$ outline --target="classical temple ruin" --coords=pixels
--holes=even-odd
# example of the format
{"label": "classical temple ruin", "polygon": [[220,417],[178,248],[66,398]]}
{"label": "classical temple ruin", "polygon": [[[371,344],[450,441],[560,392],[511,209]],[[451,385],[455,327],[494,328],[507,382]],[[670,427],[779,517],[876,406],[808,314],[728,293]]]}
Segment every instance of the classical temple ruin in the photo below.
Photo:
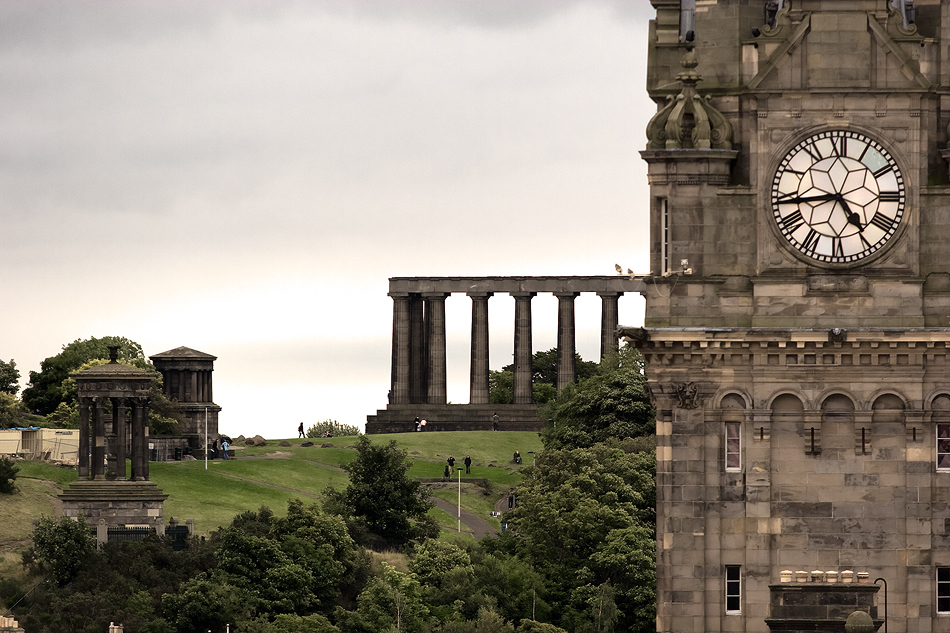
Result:
{"label": "classical temple ruin", "polygon": [[[558,352],[558,390],[575,380],[575,324],[574,301],[582,293],[596,293],[602,300],[601,337],[601,356],[617,347],[618,301],[624,293],[641,293],[643,280],[619,276],[486,277],[398,277],[390,279],[389,295],[393,300],[393,323],[391,400],[387,408],[367,417],[366,433],[388,433],[414,430],[413,420],[417,415],[428,420],[428,430],[489,430],[495,413],[504,421],[503,430],[540,430],[544,425],[538,418],[538,405],[532,402],[532,298],[541,293],[552,293],[558,300],[557,348]],[[489,300],[495,293],[507,293],[515,299],[513,404],[491,404],[489,400]],[[472,299],[472,320],[470,378],[469,404],[448,404],[446,390],[446,344],[445,301],[450,295],[463,293]]]}

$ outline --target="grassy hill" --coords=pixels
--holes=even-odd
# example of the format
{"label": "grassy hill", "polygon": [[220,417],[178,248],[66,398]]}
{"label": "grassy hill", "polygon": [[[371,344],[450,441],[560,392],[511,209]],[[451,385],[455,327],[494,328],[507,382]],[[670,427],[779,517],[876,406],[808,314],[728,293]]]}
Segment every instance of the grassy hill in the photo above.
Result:
{"label": "grassy hill", "polygon": [[[165,518],[194,519],[196,534],[206,535],[230,522],[236,514],[266,505],[279,514],[284,514],[288,498],[299,497],[306,502],[317,501],[328,484],[340,489],[347,487],[348,474],[339,467],[355,457],[355,437],[338,437],[327,440],[333,447],[321,448],[319,439],[314,447],[300,447],[301,440],[290,440],[291,447],[280,447],[277,440],[268,440],[268,447],[237,447],[237,459],[209,461],[187,461],[150,464],[150,477],[169,497],[165,504]],[[488,516],[496,500],[521,479],[520,468],[512,462],[513,451],[520,450],[525,465],[533,462],[534,452],[541,449],[540,437],[534,432],[478,432],[410,433],[368,436],[374,444],[396,440],[399,447],[406,449],[413,460],[410,475],[421,479],[441,478],[447,456],[454,455],[458,467],[467,453],[473,460],[472,475],[463,475],[462,508],[498,526],[497,520]],[[57,516],[56,494],[77,478],[75,468],[62,468],[39,462],[19,462],[18,494],[1,497],[3,511],[0,516],[0,569],[11,564],[19,551],[26,547],[34,518],[44,515]],[[455,504],[458,498],[458,485],[455,479],[450,484],[432,483],[433,494]],[[435,508],[430,512],[447,528],[457,527],[456,516]],[[488,480],[488,487],[464,482],[465,477]]]}

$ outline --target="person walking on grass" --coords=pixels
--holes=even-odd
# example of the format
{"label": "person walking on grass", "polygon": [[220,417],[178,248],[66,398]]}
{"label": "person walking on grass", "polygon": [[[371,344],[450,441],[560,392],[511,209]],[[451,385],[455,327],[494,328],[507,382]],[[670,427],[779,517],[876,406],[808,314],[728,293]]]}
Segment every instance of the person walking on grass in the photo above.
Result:
{"label": "person walking on grass", "polygon": [[305,438],[306,436],[304,430],[304,424],[305,423],[301,422],[298,427],[298,439],[301,438]]}
{"label": "person walking on grass", "polygon": [[472,462],[472,461],[469,455],[466,455],[464,459],[465,468],[466,470],[466,474],[470,474],[470,469]]}

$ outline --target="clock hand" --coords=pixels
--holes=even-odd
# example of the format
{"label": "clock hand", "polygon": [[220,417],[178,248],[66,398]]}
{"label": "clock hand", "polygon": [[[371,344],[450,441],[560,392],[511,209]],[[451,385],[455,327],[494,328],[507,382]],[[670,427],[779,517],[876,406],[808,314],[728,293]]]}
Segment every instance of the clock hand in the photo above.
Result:
{"label": "clock hand", "polygon": [[821,202],[825,201],[836,200],[839,198],[839,194],[830,193],[821,195],[811,196],[797,197],[779,201],[779,204],[791,204],[805,202]]}
{"label": "clock hand", "polygon": [[863,227],[861,223],[859,213],[852,211],[843,195],[839,193],[835,196],[841,204],[847,216],[847,222],[856,226],[859,231],[863,231]]}

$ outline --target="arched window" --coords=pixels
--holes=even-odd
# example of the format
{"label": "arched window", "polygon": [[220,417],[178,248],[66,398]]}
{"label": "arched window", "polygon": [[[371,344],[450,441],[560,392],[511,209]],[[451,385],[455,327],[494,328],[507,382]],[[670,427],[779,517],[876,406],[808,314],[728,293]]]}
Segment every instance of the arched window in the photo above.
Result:
{"label": "arched window", "polygon": [[[771,406],[771,420],[772,432],[781,435],[789,432],[788,427],[802,423],[804,418],[804,405],[798,397],[792,394],[781,394],[774,399]],[[816,449],[820,453],[820,444],[814,440],[820,440],[820,436],[816,434],[817,428],[805,429],[805,454],[812,454],[812,450]]]}
{"label": "arched window", "polygon": [[932,402],[931,407],[933,412],[932,416],[936,429],[936,467],[938,471],[950,471],[950,395],[943,394],[936,397]]}
{"label": "arched window", "polygon": [[726,471],[741,471],[741,446],[742,426],[745,416],[745,400],[737,394],[728,394],[722,399],[720,407],[722,411],[721,418],[724,424],[724,462]]}
{"label": "arched window", "polygon": [[[880,436],[896,436],[903,433],[905,403],[901,398],[893,394],[884,394],[875,399],[872,405],[872,428],[855,427],[857,453],[866,455],[871,453],[872,431]],[[889,429],[885,428],[888,424],[899,425],[901,429]]]}

